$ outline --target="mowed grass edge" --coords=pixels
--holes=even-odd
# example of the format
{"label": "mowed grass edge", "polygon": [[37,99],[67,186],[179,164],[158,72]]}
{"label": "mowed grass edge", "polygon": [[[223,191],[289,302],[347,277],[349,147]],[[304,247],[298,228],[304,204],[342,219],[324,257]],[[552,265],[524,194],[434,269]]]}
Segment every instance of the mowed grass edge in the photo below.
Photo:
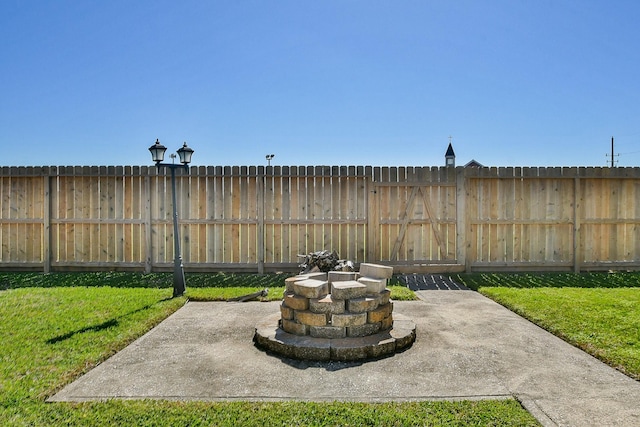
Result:
{"label": "mowed grass edge", "polygon": [[[5,290],[0,292],[0,338],[3,344],[0,354],[0,425],[159,425],[383,425],[539,425],[516,401],[413,402],[372,404],[349,402],[222,402],[116,401],[79,403],[45,403],[46,397],[133,341],[183,305],[187,298],[170,298],[171,290],[167,283],[156,283],[157,276],[145,287],[126,287],[131,275],[106,273],[103,282],[99,273],[86,276],[78,274],[27,278],[29,283],[21,287],[5,274],[0,275],[0,282]],[[192,277],[188,282],[188,292],[197,290]],[[63,281],[66,275],[74,284],[65,283],[55,286],[55,280]],[[37,286],[37,280],[47,280],[45,287]],[[254,288],[240,287],[238,294]],[[216,289],[208,291],[210,297],[215,297]],[[89,280],[92,286],[84,286]]]}

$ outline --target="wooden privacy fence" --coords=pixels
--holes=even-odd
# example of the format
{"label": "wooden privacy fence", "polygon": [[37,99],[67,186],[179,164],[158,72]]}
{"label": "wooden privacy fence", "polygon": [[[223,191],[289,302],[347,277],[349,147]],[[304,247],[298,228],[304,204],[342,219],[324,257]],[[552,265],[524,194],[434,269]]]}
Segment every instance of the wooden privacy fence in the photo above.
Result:
{"label": "wooden privacy fence", "polygon": [[[177,170],[178,206],[182,253],[186,271],[296,271],[300,254],[326,249],[336,250],[342,258],[393,265],[398,272],[566,270],[640,269],[640,168],[471,168],[335,166],[297,167],[191,167],[188,174]],[[110,269],[115,270],[170,271],[173,261],[173,238],[170,175],[153,167],[4,167],[0,169],[0,269],[54,271]]]}

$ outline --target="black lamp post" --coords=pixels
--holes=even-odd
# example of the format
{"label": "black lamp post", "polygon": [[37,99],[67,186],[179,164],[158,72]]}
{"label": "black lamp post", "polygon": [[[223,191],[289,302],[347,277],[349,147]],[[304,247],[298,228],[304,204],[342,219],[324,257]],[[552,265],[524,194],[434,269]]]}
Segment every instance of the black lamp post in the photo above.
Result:
{"label": "black lamp post", "polygon": [[[170,163],[162,163],[164,159],[164,155],[167,148],[161,144],[158,139],[149,149],[152,156],[152,160],[155,162],[158,169],[162,166],[169,168],[171,172],[172,198],[173,206],[174,249],[174,265],[173,298],[184,294],[186,290],[184,272],[182,260],[180,252],[180,244],[178,224],[178,218],[176,197],[175,168],[183,168],[187,171],[194,150],[188,147],[186,141],[181,148],[177,150],[179,158],[180,164]],[[171,153],[171,158],[175,159],[176,155]]]}

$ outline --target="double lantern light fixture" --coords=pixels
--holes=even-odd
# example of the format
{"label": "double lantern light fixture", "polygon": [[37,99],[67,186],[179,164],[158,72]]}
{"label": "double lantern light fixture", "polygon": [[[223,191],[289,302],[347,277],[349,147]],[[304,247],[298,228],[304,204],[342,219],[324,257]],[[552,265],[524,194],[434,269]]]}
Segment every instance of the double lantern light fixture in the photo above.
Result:
{"label": "double lantern light fixture", "polygon": [[[152,160],[156,163],[157,166],[170,166],[174,164],[166,164],[162,163],[164,160],[164,156],[167,148],[159,142],[159,139],[157,139],[154,145],[149,148],[152,156]],[[194,150],[187,146],[187,142],[184,142],[183,146],[179,149],[177,151],[181,165],[186,168],[191,161]],[[175,154],[172,154],[171,157],[175,159]]]}

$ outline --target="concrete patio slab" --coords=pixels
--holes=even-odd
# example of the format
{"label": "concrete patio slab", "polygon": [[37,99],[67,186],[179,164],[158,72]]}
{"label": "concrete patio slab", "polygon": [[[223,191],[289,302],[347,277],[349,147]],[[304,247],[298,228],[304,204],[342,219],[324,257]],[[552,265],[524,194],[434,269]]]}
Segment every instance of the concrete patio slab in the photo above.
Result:
{"label": "concrete patio slab", "polygon": [[50,398],[50,401],[78,401],[112,399],[224,400],[262,400],[359,401],[370,402],[424,400],[501,399],[515,397],[544,425],[575,426],[611,425],[631,426],[640,425],[640,383],[620,373],[474,291],[417,291],[422,301],[394,303],[394,311],[412,319],[417,325],[417,339],[410,349],[386,358],[365,362],[304,362],[270,355],[255,347],[252,340],[256,324],[262,319],[278,312],[280,303],[202,303],[190,302],[148,333]]}

